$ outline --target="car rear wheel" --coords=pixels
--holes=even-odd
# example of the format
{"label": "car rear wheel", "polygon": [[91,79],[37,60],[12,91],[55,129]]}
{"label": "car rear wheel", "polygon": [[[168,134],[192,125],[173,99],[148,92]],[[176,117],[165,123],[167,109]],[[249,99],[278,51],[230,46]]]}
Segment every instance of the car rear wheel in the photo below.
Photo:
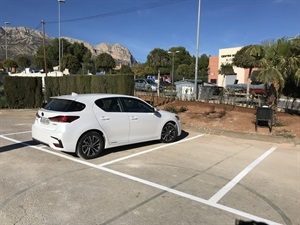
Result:
{"label": "car rear wheel", "polygon": [[104,148],[104,144],[103,137],[98,133],[94,131],[92,131],[83,135],[79,140],[76,151],[78,156],[84,159],[91,159],[99,157],[102,152]]}
{"label": "car rear wheel", "polygon": [[162,130],[161,135],[161,141],[164,143],[168,143],[173,142],[177,139],[178,133],[176,125],[173,124],[169,122],[170,123],[165,124],[165,125]]}

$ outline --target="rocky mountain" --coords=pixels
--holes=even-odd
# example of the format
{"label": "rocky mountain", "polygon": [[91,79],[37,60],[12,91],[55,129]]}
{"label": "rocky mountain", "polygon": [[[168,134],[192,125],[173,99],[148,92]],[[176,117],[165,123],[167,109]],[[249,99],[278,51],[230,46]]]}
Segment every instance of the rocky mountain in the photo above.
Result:
{"label": "rocky mountain", "polygon": [[115,60],[118,64],[122,64],[129,65],[129,66],[137,64],[137,62],[128,49],[120,44],[113,44],[101,43],[95,46],[93,46],[87,42],[67,37],[61,37],[72,43],[76,42],[79,43],[83,43],[85,47],[87,47],[91,52],[94,57],[102,53],[107,53],[111,55]]}
{"label": "rocky mountain", "polygon": [[[7,47],[7,54],[9,58],[13,58],[21,54],[30,56],[34,56],[39,46],[43,46],[43,34],[42,32],[24,27],[0,27],[0,61],[4,60],[6,56],[6,45]],[[129,50],[125,47],[120,44],[111,44],[101,43],[95,46],[92,45],[87,42],[79,40],[74,39],[69,37],[61,37],[72,43],[76,42],[83,43],[85,47],[89,49],[94,57],[102,53],[108,53],[116,60],[117,64],[123,64],[131,66],[137,63],[137,62]],[[50,43],[54,38],[50,37],[45,34],[45,41],[46,45]]]}

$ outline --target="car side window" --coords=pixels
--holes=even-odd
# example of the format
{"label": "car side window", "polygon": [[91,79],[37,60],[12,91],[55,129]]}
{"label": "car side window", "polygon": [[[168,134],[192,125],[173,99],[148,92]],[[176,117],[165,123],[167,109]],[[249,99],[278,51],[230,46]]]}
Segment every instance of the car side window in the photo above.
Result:
{"label": "car side window", "polygon": [[95,103],[98,107],[107,112],[122,112],[122,108],[119,99],[115,97],[111,98],[108,98],[98,99]]}
{"label": "car side window", "polygon": [[69,108],[68,109],[69,113],[70,112],[82,111],[85,107],[85,106],[84,104],[79,102],[73,101]]}
{"label": "car side window", "polygon": [[121,98],[122,103],[124,107],[124,111],[126,112],[130,112],[147,113],[155,111],[153,109],[153,108],[144,102],[140,100],[133,98]]}

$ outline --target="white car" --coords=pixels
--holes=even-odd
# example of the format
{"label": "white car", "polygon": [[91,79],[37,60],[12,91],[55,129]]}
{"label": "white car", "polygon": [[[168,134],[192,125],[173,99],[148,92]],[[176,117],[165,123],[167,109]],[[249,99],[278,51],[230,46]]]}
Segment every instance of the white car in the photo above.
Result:
{"label": "white car", "polygon": [[68,95],[52,97],[48,104],[36,112],[36,118],[32,128],[32,138],[37,141],[45,144],[55,150],[70,152],[74,152],[79,156],[85,159],[90,159],[99,157],[104,149],[119,146],[153,140],[160,140],[165,143],[175,142],[181,132],[181,122],[179,118],[176,114],[162,110],[158,110],[146,102],[136,97],[116,94],[74,94]]}

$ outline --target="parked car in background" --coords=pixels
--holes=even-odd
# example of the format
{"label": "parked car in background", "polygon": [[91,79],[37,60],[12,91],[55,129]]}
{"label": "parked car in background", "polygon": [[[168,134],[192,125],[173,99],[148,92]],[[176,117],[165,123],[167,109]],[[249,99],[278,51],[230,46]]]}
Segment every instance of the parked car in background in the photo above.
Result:
{"label": "parked car in background", "polygon": [[[247,91],[247,84],[231,84],[226,86],[227,91],[231,92],[242,93],[246,93]],[[252,94],[262,95],[265,94],[265,85],[263,84],[251,84],[249,87],[249,93]]]}
{"label": "parked car in background", "polygon": [[229,84],[231,85],[227,85],[226,88],[227,91],[231,92],[246,93],[247,89],[247,84]]}
{"label": "parked car in background", "polygon": [[70,95],[60,96],[51,98],[50,102],[36,113],[36,117],[32,129],[32,138],[37,141],[45,144],[55,150],[70,152],[74,152],[79,156],[85,159],[90,159],[99,157],[104,149],[136,143],[154,140],[160,140],[165,143],[174,142],[181,133],[181,122],[179,118],[176,114],[162,110],[158,110],[151,105],[141,99],[132,96],[112,94],[74,94]]}
{"label": "parked car in background", "polygon": [[253,94],[262,95],[266,94],[265,84],[251,84],[249,88],[250,88],[249,92]]}
{"label": "parked car in background", "polygon": [[[158,84],[154,81],[152,79],[148,79],[139,78],[135,79],[135,90],[138,91],[157,91],[158,87]],[[163,91],[163,89],[161,85],[159,87],[160,92],[161,91]]]}

